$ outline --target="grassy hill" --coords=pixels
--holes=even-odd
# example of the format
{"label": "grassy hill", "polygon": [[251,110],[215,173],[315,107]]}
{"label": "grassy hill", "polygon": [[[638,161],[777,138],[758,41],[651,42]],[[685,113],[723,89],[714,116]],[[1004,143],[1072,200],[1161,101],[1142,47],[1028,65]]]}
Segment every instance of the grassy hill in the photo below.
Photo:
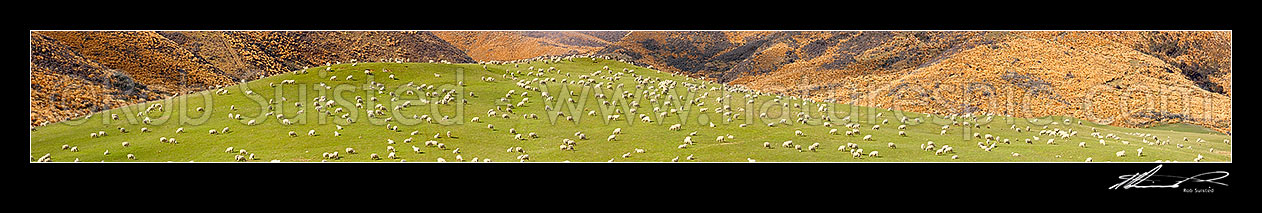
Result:
{"label": "grassy hill", "polygon": [[[496,162],[515,162],[522,153],[505,151],[521,146],[531,161],[668,162],[677,157],[680,162],[804,161],[809,162],[920,162],[939,161],[970,162],[985,161],[1082,162],[1090,156],[1095,162],[1118,161],[1148,162],[1166,160],[1189,162],[1203,154],[1203,161],[1231,161],[1230,135],[1114,127],[1058,116],[1030,119],[997,116],[945,117],[844,104],[818,103],[787,96],[761,94],[609,60],[585,58],[500,65],[424,63],[381,63],[339,64],[286,73],[231,86],[113,109],[33,129],[30,136],[32,161],[48,153],[55,162],[84,161],[130,162],[135,161],[232,161],[242,148],[257,157],[249,161],[320,162],[325,152],[340,152],[340,158],[328,161],[386,161],[433,162],[440,158],[452,163],[459,155],[466,161],[489,158]],[[1011,140],[987,151],[977,145],[987,140],[972,137],[973,133]],[[1079,132],[1070,138],[1055,137],[1056,146],[1045,143],[1054,136],[1037,134],[1041,130],[1055,129]],[[927,142],[954,147],[954,153],[939,155],[918,148]],[[779,146],[790,139],[804,149],[816,142],[821,145],[818,151],[800,151]],[[855,142],[865,155],[859,158],[837,148]],[[850,123],[858,123],[859,135],[829,134],[830,129],[846,132]],[[366,112],[380,103],[386,110],[384,116],[368,117]],[[576,140],[573,151],[559,149],[565,139]],[[278,113],[296,124],[284,125],[268,112]],[[387,145],[396,148],[399,159],[387,159]],[[316,110],[322,96],[335,103]],[[425,146],[426,140],[445,144],[446,149]],[[810,114],[805,124],[796,122],[799,112]],[[145,112],[154,103],[162,103],[164,110]],[[693,145],[678,148],[692,132]],[[619,127],[622,133],[613,141],[605,140]],[[1093,137],[1093,130],[1119,139]],[[714,110],[729,105],[732,116]],[[1164,145],[1143,144],[1143,140],[1169,142]],[[175,144],[159,142],[162,137],[177,139]],[[363,98],[363,108],[355,107],[357,95]],[[103,131],[108,135],[94,139],[90,134]],[[673,124],[682,124],[682,131],[668,130]],[[896,129],[907,116],[906,130]],[[820,112],[820,105],[826,106],[831,117]],[[650,117],[652,122],[642,122],[639,113]],[[1126,157],[1116,157],[1114,152],[1126,150]],[[345,148],[354,148],[358,154],[345,154]],[[616,113],[622,117],[612,121],[605,119]],[[778,123],[782,118],[788,122],[771,127],[766,123]],[[866,156],[870,151],[879,151],[879,157]],[[395,110],[409,100],[412,106]],[[720,143],[715,137],[733,136]],[[829,117],[831,125],[825,127],[823,117]],[[63,150],[63,146],[77,147],[77,151]],[[771,149],[762,147],[765,141],[773,144]],[[369,159],[374,152],[384,159]],[[526,137],[521,141],[510,129]],[[1031,145],[1022,141],[1039,137]],[[142,123],[145,117],[153,119],[151,124]],[[1134,155],[1143,146],[1144,156]],[[540,92],[548,92],[553,98],[545,98]],[[240,114],[240,119],[229,118],[230,114]],[[413,152],[412,146],[420,147],[421,153]],[[451,102],[440,104],[450,94]],[[228,128],[226,133],[208,134]],[[129,161],[128,153],[138,158]],[[576,137],[580,131],[587,139]],[[246,125],[252,119],[259,124]]]}

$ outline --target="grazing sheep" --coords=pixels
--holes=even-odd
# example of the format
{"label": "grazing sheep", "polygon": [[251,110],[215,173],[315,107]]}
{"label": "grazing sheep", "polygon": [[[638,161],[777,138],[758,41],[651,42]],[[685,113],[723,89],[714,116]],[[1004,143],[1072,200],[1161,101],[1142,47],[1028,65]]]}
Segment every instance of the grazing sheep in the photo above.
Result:
{"label": "grazing sheep", "polygon": [[891,142],[889,144],[888,142],[888,147],[891,148],[896,148],[896,144]]}
{"label": "grazing sheep", "polygon": [[225,151],[225,152],[230,153],[232,153],[234,149],[234,147],[228,147]]}
{"label": "grazing sheep", "polygon": [[292,131],[291,130],[288,134],[292,137],[297,137],[297,136],[296,132]]}
{"label": "grazing sheep", "polygon": [[900,136],[907,137],[908,135],[903,131],[899,131],[898,134]]}
{"label": "grazing sheep", "polygon": [[1086,148],[1086,142],[1081,142],[1077,145],[1082,148]]}
{"label": "grazing sheep", "polygon": [[1114,154],[1118,157],[1124,157],[1125,155],[1125,150],[1121,150],[1123,151],[1119,151]]}
{"label": "grazing sheep", "polygon": [[127,157],[127,159],[134,160],[136,160],[136,156],[133,154],[128,154]]}
{"label": "grazing sheep", "polygon": [[869,153],[868,156],[871,157],[877,157],[879,153],[877,152],[879,151],[873,151]]}
{"label": "grazing sheep", "polygon": [[372,153],[370,156],[371,159],[374,160],[380,160],[380,158],[377,153]]}
{"label": "grazing sheep", "polygon": [[621,133],[621,128],[616,128],[615,131],[614,129],[612,134],[616,135]]}
{"label": "grazing sheep", "polygon": [[311,131],[310,129],[308,133],[307,134],[307,135],[312,136],[316,136],[316,132],[313,128]]}
{"label": "grazing sheep", "polygon": [[800,130],[795,130],[795,133],[794,134],[798,136],[805,136],[803,132]]}
{"label": "grazing sheep", "polygon": [[246,157],[241,155],[236,155],[235,158],[236,161],[242,162],[247,161]]}
{"label": "grazing sheep", "polygon": [[349,154],[355,154],[355,150],[352,148],[349,147],[345,149],[345,152]]}
{"label": "grazing sheep", "polygon": [[1085,162],[1091,162],[1094,160],[1090,157],[1086,158]]}
{"label": "grazing sheep", "polygon": [[771,143],[769,142],[764,142],[764,145],[763,143],[764,148],[771,149],[772,147],[771,148]]}
{"label": "grazing sheep", "polygon": [[867,135],[863,137],[863,140],[868,141],[872,141],[872,137],[871,135]]}

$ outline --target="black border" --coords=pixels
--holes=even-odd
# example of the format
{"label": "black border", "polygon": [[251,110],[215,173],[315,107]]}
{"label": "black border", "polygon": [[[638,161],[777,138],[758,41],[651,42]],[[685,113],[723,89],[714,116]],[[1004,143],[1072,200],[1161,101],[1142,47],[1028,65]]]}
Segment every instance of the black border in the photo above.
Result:
{"label": "black border", "polygon": [[[371,185],[385,180],[412,179],[427,186],[507,192],[535,189],[530,193],[553,193],[583,196],[588,192],[613,195],[628,191],[669,194],[724,194],[735,197],[754,194],[817,192],[827,196],[876,194],[902,196],[981,195],[977,201],[1049,196],[1073,199],[1089,197],[1128,198],[1186,198],[1208,200],[1234,196],[1233,187],[1217,187],[1215,193],[1202,194],[1153,189],[1108,190],[1109,186],[1121,181],[1116,176],[1147,171],[1162,164],[1161,174],[1188,176],[1209,171],[1237,171],[1232,163],[815,163],[498,163],[483,164],[463,163],[344,163],[322,164],[300,163],[109,163],[63,164],[25,163],[20,174],[36,192],[65,189],[81,192],[109,189],[123,182],[147,186],[149,191],[186,194],[191,191],[233,193],[223,188],[248,188],[258,192],[317,193],[347,184],[368,188],[407,190],[407,186],[388,187]],[[792,21],[763,18],[779,14],[753,13],[755,17],[703,14],[687,18],[651,13],[641,17],[607,20],[619,10],[566,19],[549,16],[535,17],[519,12],[498,15],[494,13],[431,15],[444,18],[419,18],[412,14],[358,18],[310,18],[298,21],[286,17],[298,14],[278,13],[263,19],[255,14],[227,17],[204,17],[200,20],[182,16],[172,19],[154,17],[179,15],[175,12],[109,16],[88,12],[69,20],[34,20],[24,23],[26,30],[453,30],[1232,30],[1235,13],[1209,11],[1204,14],[1188,14],[1184,12],[1173,18],[1161,19],[1165,13],[1143,11],[1100,18],[1088,17],[1076,23],[1061,23],[1062,17],[1100,11],[1072,11],[1054,14],[1055,22],[1005,18],[1015,13],[969,16],[973,21],[961,21],[952,14],[932,13],[920,18],[900,15],[914,11],[875,10],[886,15],[823,13],[818,15],[788,16]],[[1234,185],[1234,176],[1219,181]],[[361,190],[347,190],[338,194],[353,194]]]}

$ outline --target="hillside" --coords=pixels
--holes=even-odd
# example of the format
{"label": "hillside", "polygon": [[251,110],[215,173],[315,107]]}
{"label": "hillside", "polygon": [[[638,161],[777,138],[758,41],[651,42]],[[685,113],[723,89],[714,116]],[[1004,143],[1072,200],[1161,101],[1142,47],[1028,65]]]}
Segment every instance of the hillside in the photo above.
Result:
{"label": "hillside", "polygon": [[584,54],[601,49],[608,45],[621,39],[628,32],[622,31],[435,31],[434,34],[463,51],[475,60],[480,61],[506,61],[533,58],[540,56],[560,56]]}
{"label": "hillside", "polygon": [[[332,62],[348,62],[353,59],[372,61],[390,59],[413,61],[444,60],[460,63],[473,62],[467,55],[428,32],[314,32],[292,31],[271,32],[265,31],[188,31],[166,32],[142,31],[36,31],[31,33],[32,53],[31,78],[32,108],[31,125],[38,125],[84,115],[88,112],[112,108],[140,101],[161,99],[174,94],[194,92],[300,68],[321,65]],[[117,79],[116,83],[106,83],[107,76]],[[83,86],[86,90],[71,89]]]}
{"label": "hillside", "polygon": [[[980,32],[976,31],[910,32],[865,31],[861,32],[766,32],[748,31],[726,32],[646,32],[636,31],[596,54],[652,65],[656,68],[770,92],[800,95],[819,100],[833,100],[870,106],[895,106],[915,112],[948,113],[988,112],[1024,117],[1068,115],[1117,126],[1140,127],[1173,122],[1184,122],[1208,127],[1223,132],[1231,132],[1231,105],[1230,32]],[[968,86],[987,85],[980,95],[968,94]],[[898,100],[892,98],[899,93],[916,93]]]}
{"label": "hillside", "polygon": [[31,129],[31,161],[74,162],[185,162],[189,161],[304,162],[406,161],[411,162],[748,162],[1104,162],[1231,161],[1232,136],[1211,133],[1113,127],[1065,117],[1017,118],[994,115],[931,115],[845,104],[814,102],[798,97],[767,94],[609,60],[580,57],[514,64],[380,63],[339,64],[286,72],[236,85],[117,108]]}
{"label": "hillside", "polygon": [[1164,31],[1160,32],[1114,31],[993,31],[824,31],[437,31],[338,32],[276,31],[172,31],[32,32],[32,125],[56,122],[90,112],[187,93],[332,62],[402,60],[411,62],[446,61],[457,63],[516,60],[546,56],[592,54],[652,66],[657,69],[764,91],[860,105],[941,114],[980,112],[1026,117],[1066,115],[1122,127],[1144,127],[1172,123],[1194,124],[1226,133],[1231,132],[1231,31]]}

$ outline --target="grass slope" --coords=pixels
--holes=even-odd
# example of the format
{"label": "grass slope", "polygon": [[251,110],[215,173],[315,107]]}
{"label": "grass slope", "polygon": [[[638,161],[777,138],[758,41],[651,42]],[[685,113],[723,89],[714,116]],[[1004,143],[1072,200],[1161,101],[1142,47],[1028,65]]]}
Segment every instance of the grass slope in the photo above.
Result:
{"label": "grass slope", "polygon": [[[54,161],[130,162],[125,155],[134,153],[139,161],[233,161],[236,153],[225,153],[227,147],[247,150],[258,157],[250,161],[320,162],[322,153],[354,148],[359,154],[340,153],[342,158],[328,161],[371,161],[369,154],[387,155],[386,146],[395,146],[400,159],[382,161],[432,162],[439,158],[455,161],[456,156],[514,162],[519,154],[505,149],[522,146],[532,161],[667,162],[676,157],[682,162],[746,162],[747,158],[763,162],[785,161],[808,162],[989,162],[996,161],[1049,162],[1082,162],[1090,156],[1095,162],[1171,160],[1185,162],[1203,154],[1203,161],[1230,161],[1231,146],[1223,141],[1231,136],[1198,132],[1121,128],[1054,116],[1040,119],[982,116],[974,120],[957,117],[957,121],[981,122],[981,129],[952,124],[945,135],[939,135],[941,126],[953,123],[944,117],[841,104],[830,104],[833,127],[825,127],[816,102],[796,108],[804,100],[787,97],[775,103],[776,95],[760,95],[749,105],[743,92],[726,92],[720,85],[613,61],[578,58],[572,62],[495,65],[412,63],[388,63],[336,64],[329,73],[322,67],[309,68],[306,74],[287,73],[225,88],[229,94],[216,94],[214,90],[99,112],[91,116],[40,127],[30,133],[32,158],[50,154]],[[641,93],[649,86],[658,86],[658,80],[642,85],[638,91],[634,74],[620,71],[625,68],[650,79],[679,81],[671,92],[674,106],[662,106],[666,100],[649,101],[651,93]],[[548,102],[536,91],[529,92],[529,101],[505,118],[488,116],[488,111],[521,101],[523,88],[515,83],[535,80],[529,86],[544,88],[556,98]],[[959,160],[917,149],[927,141],[953,146]],[[976,145],[983,140],[971,137],[975,132],[1013,141],[987,152]],[[363,96],[366,108],[380,103],[390,109],[387,116],[367,118],[365,108],[355,109],[355,96]],[[347,111],[330,115],[313,108],[313,98],[325,96]],[[1036,133],[1045,127],[1050,129],[1075,130],[1081,133],[1067,139],[1056,137],[1057,145],[1045,144],[1049,136]],[[837,147],[854,142],[867,152],[880,151],[880,156],[855,158]],[[844,116],[860,124],[860,136],[828,135],[830,128],[845,133]],[[283,125],[273,116],[266,116],[268,98],[281,102],[272,106],[296,125]],[[155,120],[152,124],[144,124],[137,115],[153,103],[164,103],[165,111],[145,114]],[[778,147],[788,139],[804,147],[820,142],[820,150],[813,152]],[[615,82],[612,86],[591,87],[572,83],[587,74],[597,82]],[[728,103],[741,116],[726,123],[727,117],[712,110]],[[1144,145],[1138,135],[1147,133],[1171,142],[1167,145]],[[443,96],[442,89],[455,89],[460,97],[450,104],[436,104]],[[1090,134],[1093,127],[1103,134],[1116,134],[1122,140],[1106,139],[1106,146]],[[602,106],[602,100],[621,99],[622,89],[631,90],[635,97],[617,101],[618,106]],[[412,95],[405,94],[407,83],[435,86]],[[653,107],[684,109],[659,119]],[[577,119],[574,123],[544,109],[549,105]],[[578,141],[574,151],[560,151],[563,138]],[[909,117],[906,137],[897,135],[900,118]],[[516,141],[510,128],[522,134],[535,133],[541,137]],[[693,131],[695,145],[681,149],[676,147]],[[808,124],[794,123],[798,111],[811,114]],[[446,144],[447,150],[423,146],[429,139]],[[621,108],[622,118],[612,122],[603,118]],[[385,90],[365,89],[371,80],[384,84]],[[435,122],[413,120],[412,115],[431,115]],[[554,67],[560,71],[530,72],[527,67],[543,68]],[[605,141],[615,128],[623,129],[615,141]],[[176,138],[179,144],[160,143],[159,137]],[[414,105],[400,110],[392,109],[409,99]],[[208,130],[230,128],[228,133],[209,135]],[[690,93],[684,82],[704,85]],[[668,125],[683,123],[682,131],[668,131]],[[572,90],[581,104],[566,103]],[[638,114],[648,114],[654,122],[641,123]],[[721,143],[714,138],[729,134],[734,138]],[[340,116],[349,112],[355,123],[347,123]],[[768,127],[767,123],[786,119],[789,123]],[[1019,133],[1009,128],[1014,125],[1032,130]],[[92,138],[89,133],[104,131],[108,136]],[[1036,136],[1041,139],[1030,145],[1021,141]],[[63,145],[76,146],[78,153],[62,149]],[[537,82],[547,78],[558,79],[543,86]],[[400,125],[398,131],[390,131],[385,124]],[[589,140],[579,140],[574,133],[585,133]],[[1135,149],[1145,147],[1143,156],[1135,156]],[[505,101],[501,101],[509,90],[517,92]],[[1113,156],[1119,150],[1126,150],[1127,157]],[[227,118],[229,113],[242,115],[240,120]],[[363,69],[373,69],[374,75],[365,77]],[[647,152],[622,156],[639,148]],[[399,95],[399,100],[391,102],[391,91]],[[873,141],[862,141],[862,135],[872,135]],[[606,65],[611,70],[591,75]],[[248,120],[261,121],[258,125],[246,126]],[[316,130],[318,136],[306,136],[308,130]],[[773,149],[762,148],[765,141],[773,144]],[[604,93],[609,99],[596,98],[595,93]],[[481,81],[481,77],[494,77],[494,82]],[[120,120],[110,120],[110,114],[119,114]],[[426,97],[421,94],[437,91],[438,95]],[[803,131],[805,136],[794,136],[795,129]],[[421,147],[422,153],[412,152],[412,146]],[[448,122],[437,121],[444,116],[452,116]],[[522,117],[537,113],[538,120]],[[292,78],[297,84],[279,84]],[[887,148],[886,143],[897,143],[897,148]],[[637,99],[641,107],[627,105]],[[687,104],[691,100],[700,101],[704,105]],[[1087,142],[1087,148],[1077,147],[1079,142]],[[296,138],[286,134],[291,131],[300,134]],[[714,99],[729,94],[721,103]],[[245,87],[256,94],[246,96]],[[304,108],[295,107],[295,102],[302,102]],[[445,137],[448,130],[457,138]],[[765,111],[769,118],[757,117]],[[598,116],[587,116],[594,109]],[[469,122],[479,116],[480,123]],[[635,107],[637,114],[626,113]],[[174,132],[183,126],[185,133]],[[393,73],[398,80],[386,78]]]}

